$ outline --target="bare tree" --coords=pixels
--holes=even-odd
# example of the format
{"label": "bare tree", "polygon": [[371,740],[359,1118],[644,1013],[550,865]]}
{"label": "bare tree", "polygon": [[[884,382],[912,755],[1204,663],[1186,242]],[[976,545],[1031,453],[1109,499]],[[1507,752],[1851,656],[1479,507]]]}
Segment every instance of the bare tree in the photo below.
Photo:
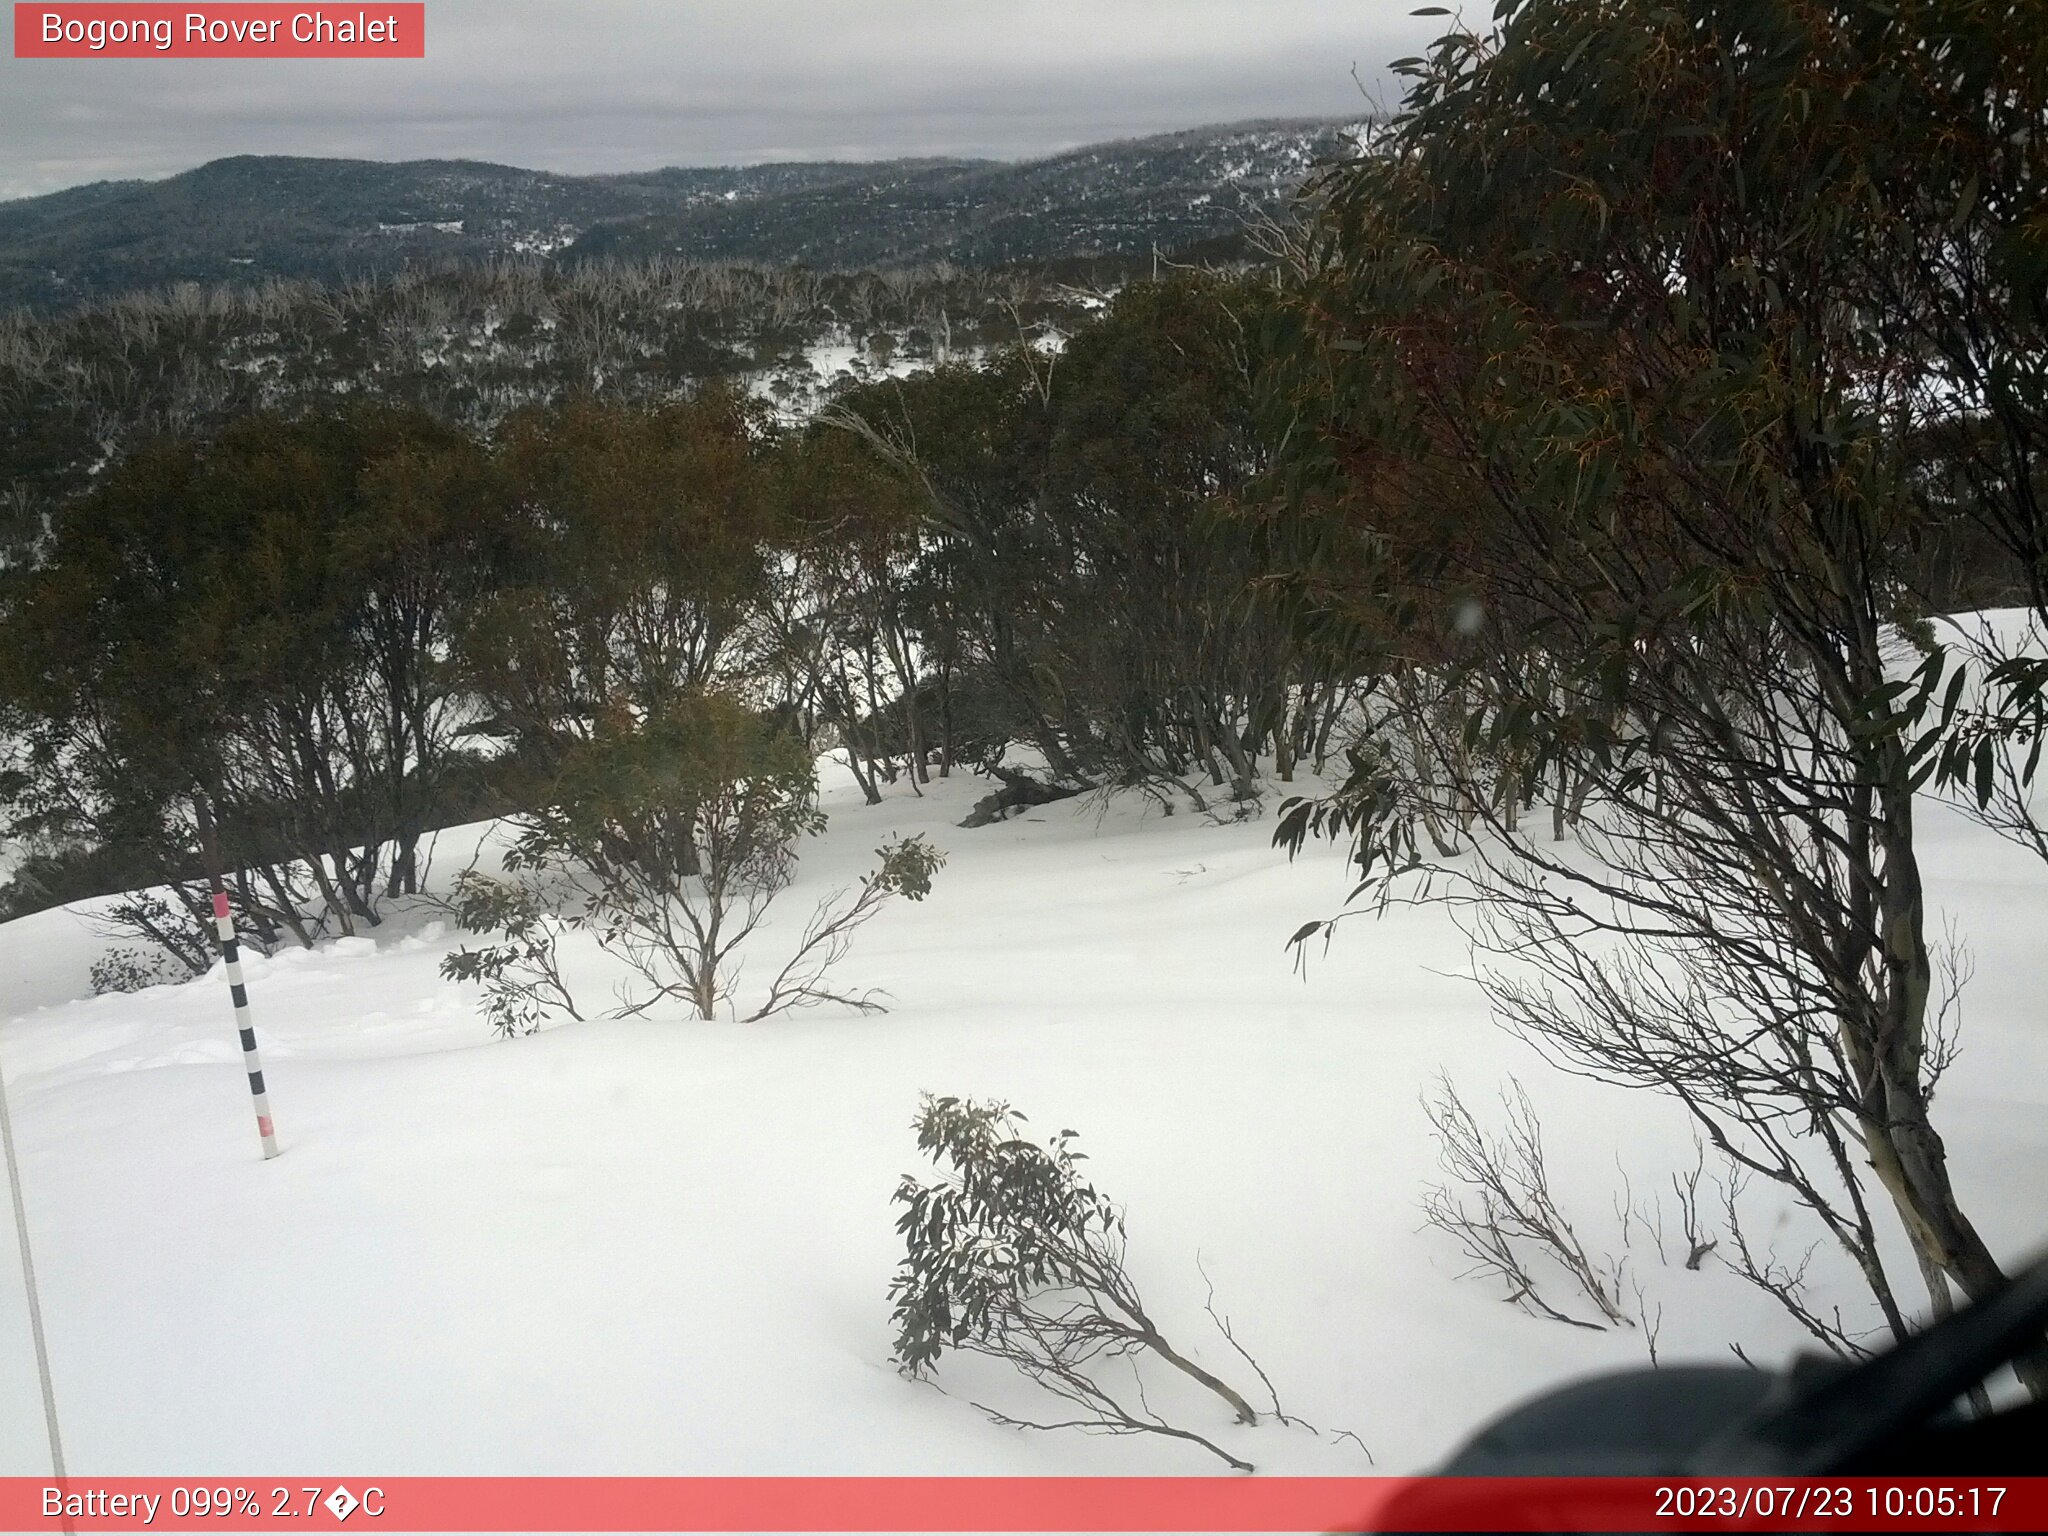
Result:
{"label": "bare tree", "polygon": [[[1588,1329],[1636,1325],[1621,1303],[1622,1260],[1592,1258],[1552,1192],[1538,1117],[1519,1081],[1501,1095],[1507,1125],[1497,1138],[1486,1135],[1447,1078],[1440,1077],[1436,1092],[1423,1103],[1437,1139],[1440,1162],[1453,1183],[1432,1187],[1422,1202],[1427,1222],[1455,1238],[1474,1267],[1467,1273],[1493,1276],[1508,1287],[1506,1301],[1536,1315]],[[1532,1265],[1540,1259],[1557,1266],[1604,1320],[1595,1322],[1571,1316],[1544,1298]]]}

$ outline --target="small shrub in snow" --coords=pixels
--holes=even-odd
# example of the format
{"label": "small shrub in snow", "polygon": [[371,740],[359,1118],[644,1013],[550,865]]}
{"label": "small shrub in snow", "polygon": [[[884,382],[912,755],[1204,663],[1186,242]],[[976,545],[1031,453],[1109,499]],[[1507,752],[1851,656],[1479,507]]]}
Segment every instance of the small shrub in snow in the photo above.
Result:
{"label": "small shrub in snow", "polygon": [[137,992],[153,986],[173,984],[190,980],[193,974],[189,967],[166,955],[134,947],[121,947],[109,951],[93,963],[90,969],[90,982],[95,995]]}
{"label": "small shrub in snow", "polygon": [[485,989],[485,1014],[496,1032],[507,1038],[535,1033],[551,1013],[561,1012],[578,1021],[582,1017],[561,977],[557,960],[557,938],[567,923],[550,910],[542,891],[528,883],[498,880],[466,870],[455,882],[454,901],[457,923],[467,934],[503,933],[503,941],[476,949],[463,948],[444,957],[439,970],[444,978],[480,982]]}
{"label": "small shrub in snow", "polygon": [[1225,1402],[1239,1423],[1254,1424],[1258,1416],[1240,1393],[1172,1347],[1148,1313],[1126,1268],[1123,1212],[1080,1176],[1073,1131],[1062,1131],[1043,1147],[1023,1135],[1023,1118],[1007,1105],[925,1095],[915,1125],[919,1146],[948,1172],[934,1185],[906,1175],[895,1196],[907,1252],[890,1289],[898,1332],[893,1358],[905,1375],[924,1376],[949,1348],[999,1359],[1078,1411],[1079,1417],[1034,1423],[976,1404],[997,1423],[1037,1429],[1072,1428],[1107,1434],[1154,1433],[1197,1443],[1242,1471],[1252,1467],[1202,1435],[1173,1426],[1153,1411],[1135,1377],[1129,1398],[1110,1388],[1110,1367],[1148,1355],[1166,1363]]}
{"label": "small shrub in snow", "polygon": [[[143,986],[188,979],[207,973],[216,954],[210,916],[203,916],[204,886],[187,891],[173,886],[179,897],[178,906],[151,891],[126,893],[86,919],[102,936],[110,938],[140,938],[148,947],[122,946],[112,953],[130,955],[153,979],[139,983]],[[136,986],[99,988],[95,981],[96,990],[138,990]]]}
{"label": "small shrub in snow", "polygon": [[[1432,1187],[1423,1197],[1426,1222],[1454,1237],[1473,1264],[1467,1274],[1495,1277],[1508,1289],[1507,1302],[1533,1314],[1587,1329],[1636,1325],[1622,1305],[1620,1261],[1592,1257],[1563,1213],[1551,1189],[1540,1124],[1528,1096],[1517,1081],[1502,1097],[1508,1126],[1498,1139],[1488,1136],[1445,1077],[1423,1105],[1438,1141],[1440,1162],[1454,1183]],[[1538,1259],[1555,1265],[1599,1313],[1602,1321],[1591,1321],[1566,1313],[1543,1296],[1535,1270]]]}
{"label": "small shrub in snow", "polygon": [[[570,871],[587,889],[586,922],[599,943],[645,983],[636,997],[622,992],[621,1016],[679,1004],[702,1020],[737,1010],[734,999],[743,953],[794,876],[799,838],[822,831],[825,816],[816,806],[815,762],[808,745],[775,720],[730,698],[700,693],[672,700],[643,719],[607,719],[593,738],[566,755],[549,804],[529,813],[514,856],[524,867]],[[885,845],[880,865],[850,894],[840,891],[822,901],[749,1021],[820,1003],[840,1003],[864,1012],[880,1009],[874,994],[835,991],[826,974],[849,950],[853,933],[892,895],[921,900],[944,856],[918,836]]]}

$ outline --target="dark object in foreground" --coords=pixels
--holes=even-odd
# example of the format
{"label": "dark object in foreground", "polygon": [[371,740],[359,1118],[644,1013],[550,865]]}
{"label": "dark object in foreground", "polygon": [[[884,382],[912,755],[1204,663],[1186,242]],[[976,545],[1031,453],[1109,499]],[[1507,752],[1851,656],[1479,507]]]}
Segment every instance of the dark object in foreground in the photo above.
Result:
{"label": "dark object in foreground", "polygon": [[[2043,1344],[2048,1328],[2048,1261],[2025,1270],[2009,1286],[1870,1360],[1848,1365],[1806,1357],[1778,1375],[1733,1365],[1647,1369],[1603,1375],[1553,1391],[1510,1411],[1475,1435],[1439,1469],[1444,1477],[1543,1476],[1654,1476],[1997,1475],[2038,1473],[2048,1437],[2048,1403],[2034,1401],[1985,1417],[1965,1417],[1958,1402],[1989,1375]],[[1422,1482],[1379,1516],[1384,1529],[1447,1528],[1441,1493]],[[1412,1519],[1425,1507],[1433,1519]]]}

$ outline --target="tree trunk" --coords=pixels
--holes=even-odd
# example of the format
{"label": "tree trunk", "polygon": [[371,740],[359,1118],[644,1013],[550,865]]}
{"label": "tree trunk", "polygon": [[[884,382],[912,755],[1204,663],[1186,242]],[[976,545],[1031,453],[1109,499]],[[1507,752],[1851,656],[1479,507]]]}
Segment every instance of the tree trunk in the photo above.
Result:
{"label": "tree trunk", "polygon": [[[1926,1028],[1934,972],[1925,944],[1923,888],[1913,836],[1913,792],[1903,748],[1894,741],[1880,747],[1873,835],[1882,859],[1877,920],[1886,983],[1874,1037],[1864,1044],[1873,1092],[1867,1097],[1862,1126],[1873,1169],[1891,1196],[1923,1268],[1938,1268],[1974,1301],[2003,1289],[2008,1277],[1959,1204],[1947,1166],[1945,1144],[1931,1122],[1925,1067]],[[2021,1380],[2037,1400],[2048,1400],[2048,1359],[2038,1347],[2015,1364]]]}

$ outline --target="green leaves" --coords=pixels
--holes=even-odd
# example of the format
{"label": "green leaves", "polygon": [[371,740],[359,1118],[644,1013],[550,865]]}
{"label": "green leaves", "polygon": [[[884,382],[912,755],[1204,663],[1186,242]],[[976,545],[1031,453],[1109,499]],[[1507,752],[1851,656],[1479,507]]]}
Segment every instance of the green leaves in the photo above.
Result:
{"label": "green leaves", "polygon": [[915,902],[930,894],[933,874],[946,863],[946,856],[920,833],[907,838],[893,839],[875,851],[880,862],[876,871],[867,877],[869,884]]}
{"label": "green leaves", "polygon": [[[485,993],[485,1016],[496,1033],[507,1038],[536,1033],[551,1013],[581,1018],[556,964],[556,943],[559,931],[583,925],[587,913],[567,920],[554,914],[542,881],[532,878],[496,879],[468,869],[457,876],[453,894],[458,926],[468,934],[503,933],[503,941],[474,949],[466,946],[444,956],[438,970],[443,979],[481,984]],[[507,859],[508,870],[532,861]]]}
{"label": "green leaves", "polygon": [[439,667],[454,567],[477,564],[480,534],[463,487],[473,485],[480,458],[458,433],[417,412],[359,404],[294,418],[252,413],[207,439],[161,440],[105,468],[89,491],[62,509],[42,564],[13,583],[0,634],[0,694],[33,719],[56,787],[83,823],[72,830],[100,842],[149,825],[147,859],[175,867],[182,855],[158,835],[185,822],[182,798],[203,785],[222,803],[229,854],[303,860],[347,849],[349,906],[368,916],[381,850],[413,830],[452,732]]}
{"label": "green leaves", "polygon": [[745,613],[766,591],[768,555],[777,520],[764,423],[757,406],[713,388],[675,406],[647,409],[581,401],[556,411],[527,411],[508,424],[494,458],[495,493],[508,511],[507,539],[496,576],[463,627],[458,648],[461,674],[528,749],[545,754],[565,735],[588,735],[596,710],[658,711],[671,697],[731,682],[734,644]]}
{"label": "green leaves", "polygon": [[907,1253],[890,1288],[898,1334],[893,1356],[906,1374],[921,1374],[935,1365],[943,1350],[999,1329],[1035,1289],[1085,1282],[1112,1240],[1122,1240],[1122,1214],[1078,1175],[1074,1132],[1064,1129],[1042,1146],[1021,1133],[1026,1118],[1001,1100],[984,1102],[926,1094],[914,1125],[919,1149],[949,1170],[949,1178],[929,1186],[906,1174],[893,1197]]}
{"label": "green leaves", "polygon": [[1974,669],[1946,645],[1933,646],[1911,680],[1891,685],[1872,702],[1879,710],[1891,698],[1904,699],[1900,708],[1876,721],[1872,729],[1896,729],[1905,734],[1913,788],[1934,784],[1961,790],[1982,809],[1989,805],[2004,774],[2013,788],[2023,791],[2035,781],[2048,735],[2043,716],[2048,713],[2048,658],[2026,655],[2005,658],[1984,669]]}

